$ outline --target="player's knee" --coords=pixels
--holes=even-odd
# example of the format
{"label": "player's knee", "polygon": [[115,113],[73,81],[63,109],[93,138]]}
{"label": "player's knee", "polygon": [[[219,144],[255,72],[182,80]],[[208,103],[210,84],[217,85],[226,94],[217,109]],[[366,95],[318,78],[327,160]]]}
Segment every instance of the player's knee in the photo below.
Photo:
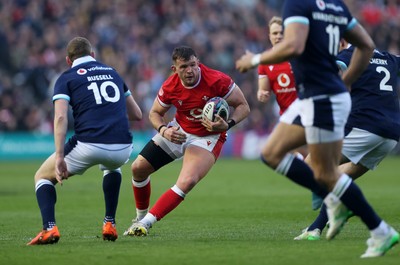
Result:
{"label": "player's knee", "polygon": [[189,193],[196,185],[198,182],[199,181],[198,178],[192,177],[187,177],[183,178],[179,178],[177,184],[185,194]]}
{"label": "player's knee", "polygon": [[50,181],[54,184],[57,183],[56,177],[53,173],[52,175],[46,174],[46,171],[45,171],[41,169],[37,170],[34,176],[34,180],[35,182],[36,183],[41,180],[46,179]]}
{"label": "player's knee", "polygon": [[277,167],[280,161],[280,159],[275,155],[271,152],[267,150],[263,150],[261,153],[261,160],[268,166],[274,169]]}
{"label": "player's knee", "polygon": [[140,156],[132,163],[131,168],[134,180],[139,181],[141,181],[147,178],[154,170],[150,163],[144,158]]}

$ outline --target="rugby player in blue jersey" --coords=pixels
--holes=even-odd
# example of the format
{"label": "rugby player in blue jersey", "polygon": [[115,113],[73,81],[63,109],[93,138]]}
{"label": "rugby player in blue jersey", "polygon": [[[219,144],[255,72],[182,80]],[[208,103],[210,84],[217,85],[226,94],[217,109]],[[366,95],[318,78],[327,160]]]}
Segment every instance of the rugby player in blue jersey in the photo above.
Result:
{"label": "rugby player in blue jersey", "polygon": [[[71,68],[63,73],[55,83],[53,99],[54,107],[54,129],[55,151],[41,166],[35,175],[35,188],[37,200],[42,216],[43,228],[41,232],[27,244],[29,245],[52,244],[58,242],[60,235],[55,218],[56,189],[55,185],[74,175],[81,175],[90,167],[98,164],[103,173],[103,188],[105,203],[105,217],[103,221],[103,239],[115,241],[118,236],[115,226],[115,218],[121,181],[121,172],[120,167],[128,161],[132,150],[132,137],[129,127],[129,120],[141,120],[142,112],[132,96],[130,91],[122,79],[114,69],[95,60],[91,44],[86,38],[77,37],[68,42],[66,61]],[[73,112],[75,134],[66,142],[68,119],[68,108],[70,104]]]}
{"label": "rugby player in blue jersey", "polygon": [[[262,159],[266,165],[324,198],[330,225],[326,237],[331,240],[338,234],[352,212],[361,218],[371,232],[369,248],[361,257],[372,257],[382,255],[398,242],[399,234],[379,217],[365,199],[361,191],[348,175],[340,172],[338,167],[340,161],[344,129],[351,107],[351,100],[348,90],[367,67],[375,46],[373,41],[364,29],[350,13],[344,3],[339,0],[286,0],[283,7],[284,31],[284,39],[272,49],[256,55],[248,52],[236,62],[236,68],[243,73],[259,64],[269,64],[278,63],[290,59],[296,79],[298,98],[280,118],[280,120],[262,150]],[[340,78],[336,61],[341,37],[354,44],[354,50],[347,70]],[[289,151],[307,143],[312,162],[310,167]],[[300,115],[303,127],[293,125],[293,121]]]}
{"label": "rugby player in blue jersey", "polygon": [[[347,174],[354,180],[360,177],[370,170],[374,170],[378,165],[394,148],[397,144],[400,137],[400,114],[397,87],[398,75],[400,73],[400,57],[386,52],[375,50],[368,67],[358,80],[351,86],[352,109],[345,128],[346,135],[343,142],[342,157],[339,169]],[[313,223],[299,235],[294,240],[316,240],[320,239],[320,235],[328,220],[325,205],[323,205],[319,215]],[[346,70],[354,50],[353,46],[347,47],[348,42],[342,40],[342,46],[346,48],[338,54],[337,61],[339,67],[342,71]]]}

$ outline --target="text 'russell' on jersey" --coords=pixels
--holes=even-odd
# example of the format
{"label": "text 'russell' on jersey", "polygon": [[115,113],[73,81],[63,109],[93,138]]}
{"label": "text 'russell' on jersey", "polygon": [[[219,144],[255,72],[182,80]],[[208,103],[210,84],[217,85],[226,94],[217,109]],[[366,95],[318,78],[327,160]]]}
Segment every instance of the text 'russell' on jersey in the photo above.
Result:
{"label": "text 'russell' on jersey", "polygon": [[94,76],[88,76],[87,79],[89,82],[94,81],[106,80],[110,80],[114,78],[110,75],[96,75]]}

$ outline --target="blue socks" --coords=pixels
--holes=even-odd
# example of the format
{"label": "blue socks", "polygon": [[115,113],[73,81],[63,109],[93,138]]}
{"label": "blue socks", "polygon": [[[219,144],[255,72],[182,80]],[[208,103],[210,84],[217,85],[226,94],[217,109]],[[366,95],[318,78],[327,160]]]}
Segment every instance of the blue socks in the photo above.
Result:
{"label": "blue socks", "polygon": [[41,212],[43,227],[43,229],[49,229],[55,226],[55,206],[57,199],[56,190],[54,184],[48,180],[42,179],[37,182],[35,186],[36,192],[36,196],[39,207]]}
{"label": "blue socks", "polygon": [[103,188],[105,203],[105,217],[104,222],[110,222],[115,223],[116,210],[117,210],[119,195],[120,187],[122,179],[121,173],[118,171],[110,171],[106,170],[105,172],[104,170],[103,184]]}

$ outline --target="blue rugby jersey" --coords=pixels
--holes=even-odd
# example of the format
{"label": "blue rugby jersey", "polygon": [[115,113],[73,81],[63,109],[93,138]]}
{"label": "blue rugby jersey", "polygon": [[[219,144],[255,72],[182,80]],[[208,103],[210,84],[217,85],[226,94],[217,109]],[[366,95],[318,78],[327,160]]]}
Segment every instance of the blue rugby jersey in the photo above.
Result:
{"label": "blue rugby jersey", "polygon": [[[352,109],[346,125],[346,132],[350,131],[354,127],[359,128],[370,132],[380,136],[398,141],[400,137],[400,111],[398,93],[397,89],[398,83],[398,75],[400,72],[400,57],[388,53],[375,50],[368,67],[363,73],[357,81],[353,83],[351,91],[352,105]],[[342,51],[337,57],[338,63],[342,68],[346,69],[350,62],[354,47],[351,47]]]}
{"label": "blue rugby jersey", "polygon": [[300,23],[309,25],[309,33],[304,53],[291,61],[296,80],[299,99],[328,94],[332,95],[348,91],[347,90],[338,74],[338,69],[336,63],[336,55],[338,54],[339,42],[345,31],[351,29],[357,24],[357,20],[353,18],[344,3],[339,0],[286,0],[283,9],[284,27],[291,23]]}
{"label": "blue rugby jersey", "polygon": [[60,99],[64,99],[68,101],[72,108],[74,120],[74,129],[77,140],[84,142],[110,144],[117,144],[132,143],[132,136],[129,130],[129,125],[126,108],[126,96],[130,95],[131,93],[122,79],[114,69],[108,66],[98,62],[90,56],[86,56],[75,60],[71,68],[63,73],[57,80],[54,88],[53,101]]}

